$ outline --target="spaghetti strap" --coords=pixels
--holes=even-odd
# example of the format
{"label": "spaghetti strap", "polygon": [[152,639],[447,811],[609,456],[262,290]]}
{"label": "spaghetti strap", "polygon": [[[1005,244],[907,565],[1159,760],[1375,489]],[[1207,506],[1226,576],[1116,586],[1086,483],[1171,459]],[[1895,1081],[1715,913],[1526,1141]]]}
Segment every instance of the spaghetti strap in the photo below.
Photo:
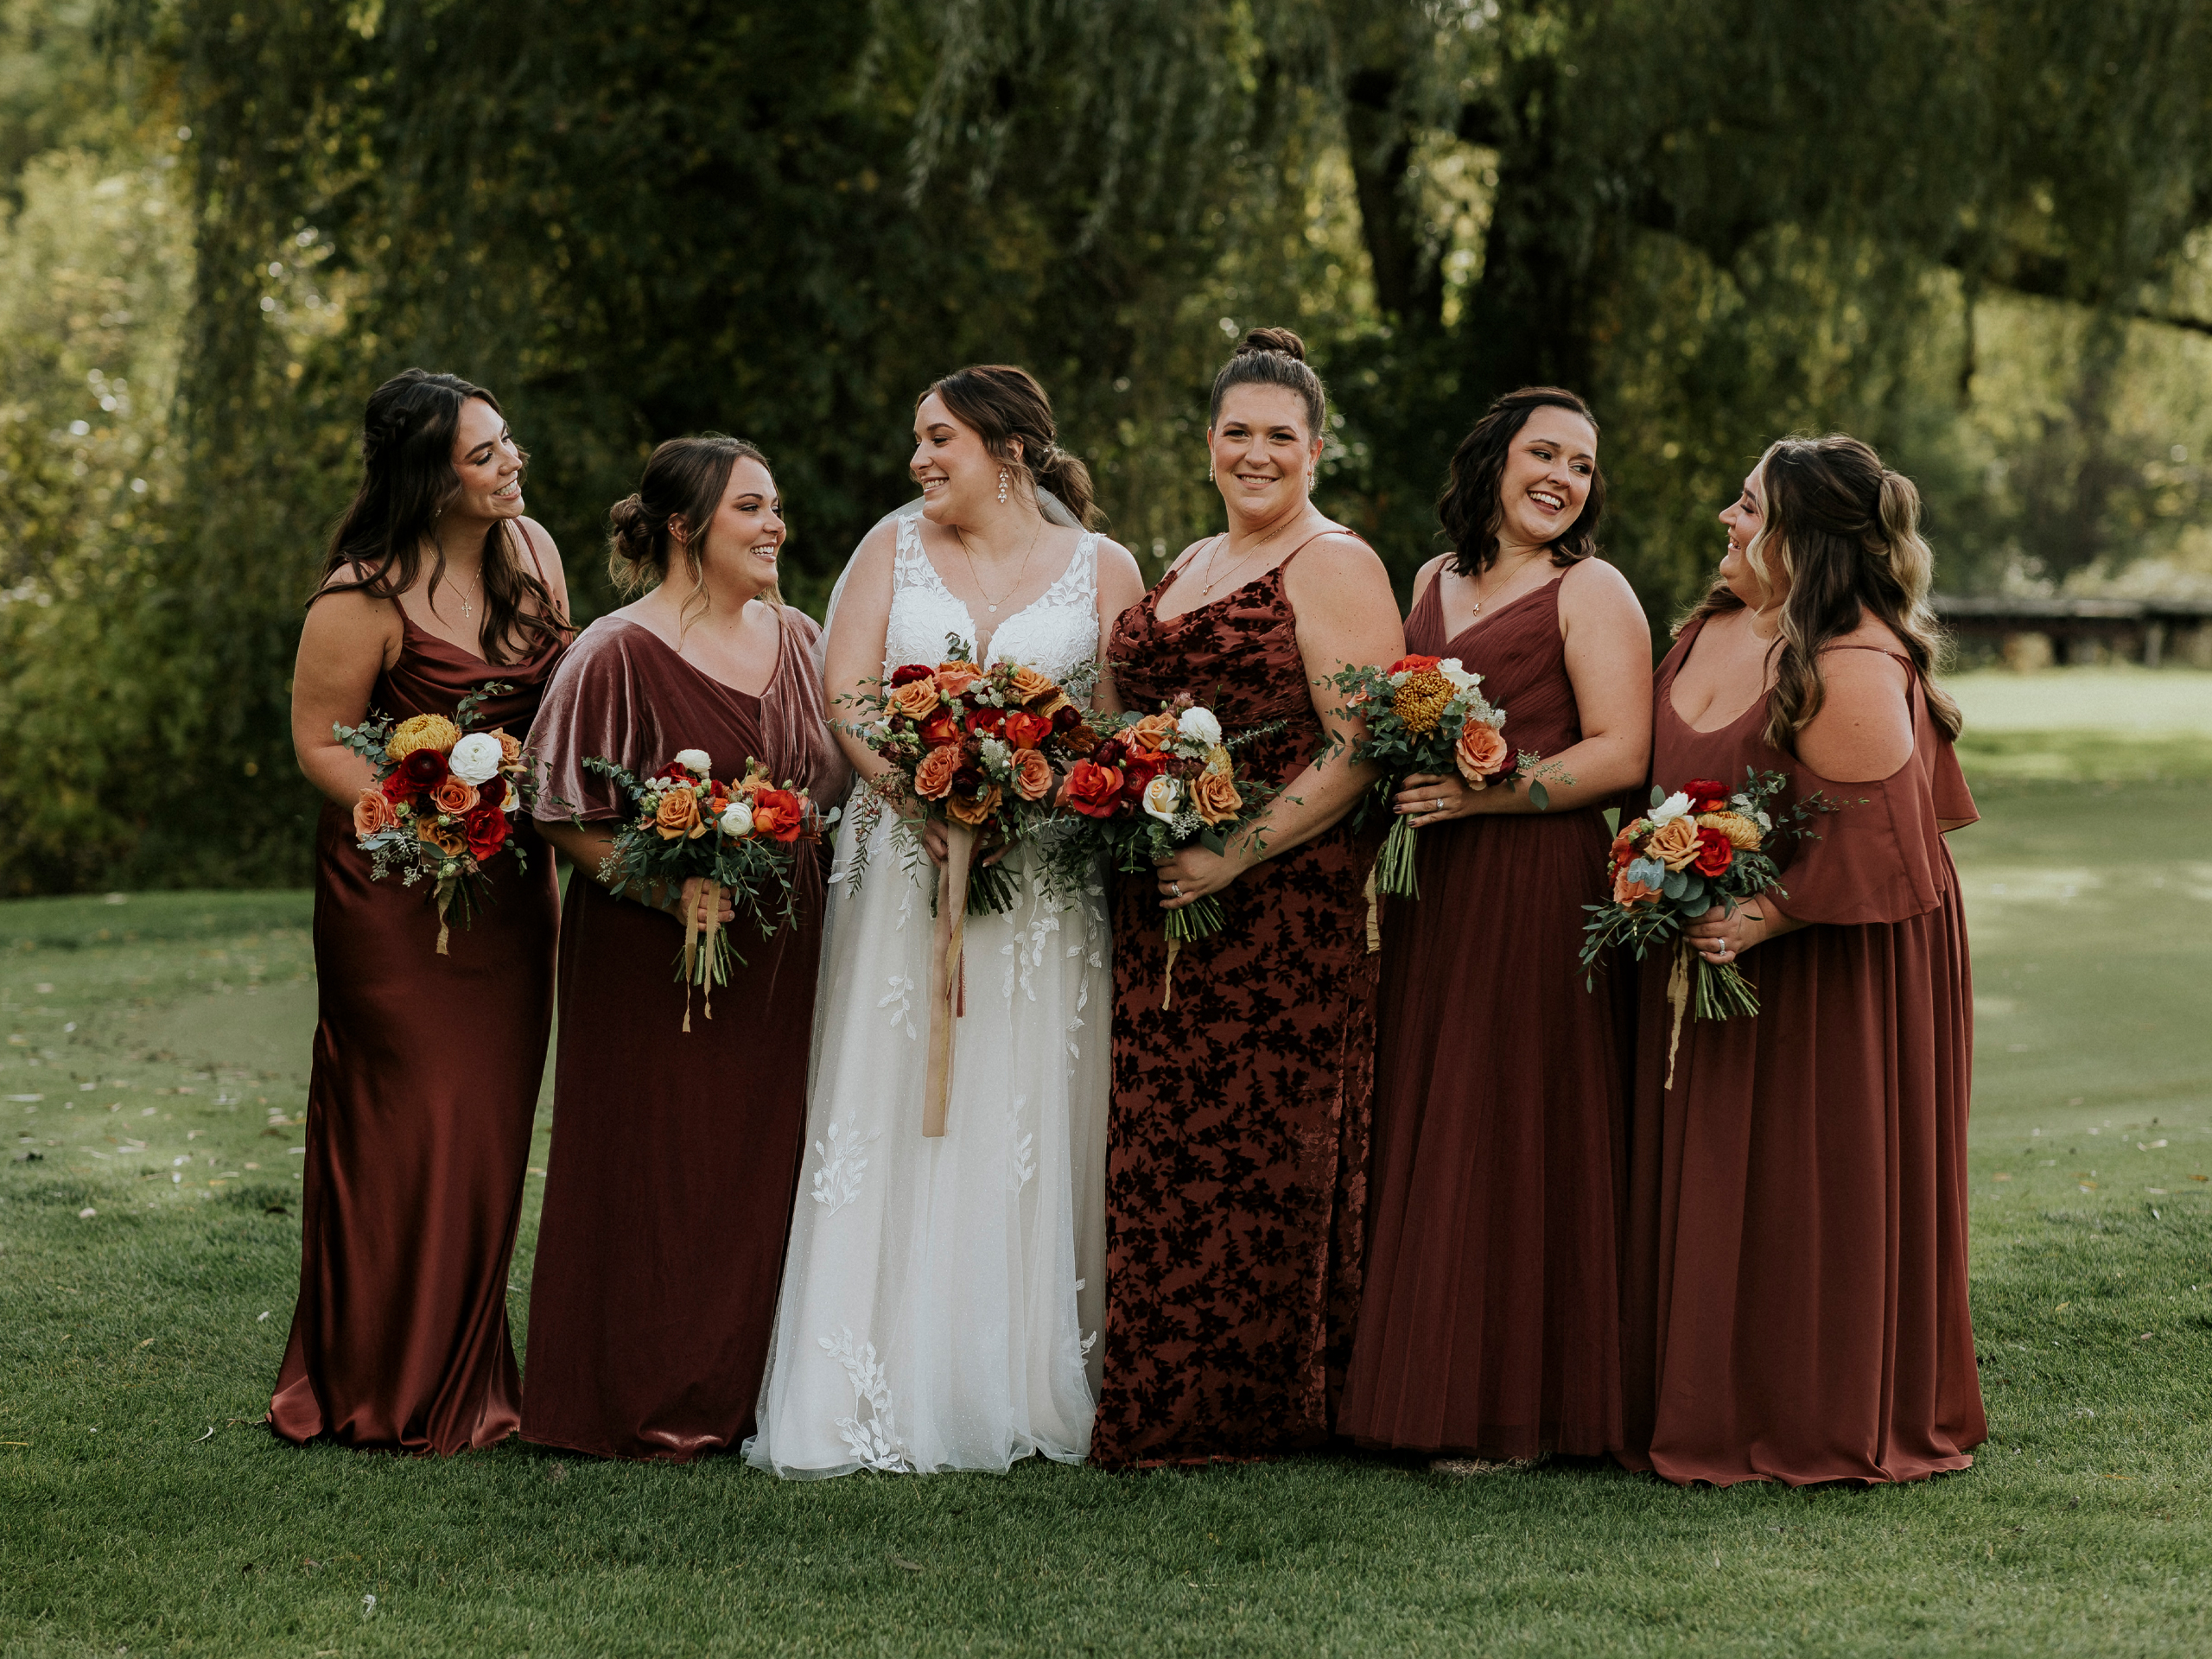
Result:
{"label": "spaghetti strap", "polygon": [[1272,569],[1278,575],[1309,545],[1331,535],[1344,535],[1373,550],[1365,539],[1346,527],[1332,523],[1328,527],[1317,532],[1297,545]]}

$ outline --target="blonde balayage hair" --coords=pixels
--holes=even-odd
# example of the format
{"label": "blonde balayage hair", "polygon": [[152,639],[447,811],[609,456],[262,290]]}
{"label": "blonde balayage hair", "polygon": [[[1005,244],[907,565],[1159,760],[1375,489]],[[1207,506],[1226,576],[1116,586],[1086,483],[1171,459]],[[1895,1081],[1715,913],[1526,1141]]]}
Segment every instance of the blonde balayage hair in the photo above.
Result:
{"label": "blonde balayage hair", "polygon": [[[1780,609],[1775,683],[1764,736],[1770,747],[1795,756],[1797,736],[1824,705],[1826,689],[1820,656],[1836,639],[1853,632],[1870,612],[1894,632],[1916,670],[1932,715],[1947,736],[1955,740],[1963,725],[1956,703],[1933,679],[1944,657],[1944,638],[1929,601],[1934,553],[1920,532],[1920,496],[1911,480],[1885,467],[1871,446],[1846,435],[1782,439],[1770,445],[1752,474],[1751,490],[1760,509],[1760,526],[1745,552],[1754,574],[1768,590],[1788,587]],[[1742,608],[1745,601],[1723,582],[1718,582],[1674,632],[1699,618]]]}

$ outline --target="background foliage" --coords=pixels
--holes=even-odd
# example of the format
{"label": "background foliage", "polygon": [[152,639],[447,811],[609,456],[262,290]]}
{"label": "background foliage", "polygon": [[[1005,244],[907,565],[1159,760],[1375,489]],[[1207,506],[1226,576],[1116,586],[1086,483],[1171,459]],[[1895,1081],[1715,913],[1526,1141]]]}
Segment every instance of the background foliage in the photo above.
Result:
{"label": "background foliage", "polygon": [[1733,0],[535,0],[493,10],[434,0],[0,0],[0,891],[295,879],[304,872],[312,798],[292,768],[284,715],[300,598],[352,475],[352,423],[368,389],[409,362],[452,369],[497,388],[536,459],[530,499],[570,556],[585,613],[602,604],[599,526],[655,438],[711,426],[762,442],[795,512],[793,597],[818,602],[856,534],[900,499],[913,395],[963,360],[1020,360],[1045,379],[1122,538],[1155,564],[1215,523],[1199,444],[1205,386],[1230,336],[1258,321],[1299,327],[1337,396],[1323,502],[1369,535],[1403,579],[1433,547],[1430,507],[1449,448],[1490,395],[1533,378],[1585,389],[1605,421],[1613,551],[1660,617],[1696,589],[1713,559],[1712,512],[1771,435],[1840,426],[1869,437],[1929,493],[1945,586],[2188,582],[2212,575],[2202,456],[2212,427],[2212,18],[2190,0],[1843,0],[1815,9]]}

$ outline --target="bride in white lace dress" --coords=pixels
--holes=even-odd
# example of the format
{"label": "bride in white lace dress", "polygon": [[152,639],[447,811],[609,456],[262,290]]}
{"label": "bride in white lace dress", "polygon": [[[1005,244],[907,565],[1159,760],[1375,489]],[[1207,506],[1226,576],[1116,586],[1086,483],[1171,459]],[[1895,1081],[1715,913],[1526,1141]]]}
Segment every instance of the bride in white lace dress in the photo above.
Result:
{"label": "bride in white lace dress", "polygon": [[[868,814],[849,810],[838,833],[818,998],[804,1161],[750,1462],[788,1478],[822,1478],[857,1471],[1002,1470],[1032,1452],[1072,1463],[1087,1456],[1097,1382],[1094,1345],[1103,1291],[1103,1164],[1113,981],[1102,887],[1063,909],[1027,849],[1006,857],[1019,896],[1012,912],[967,918],[965,1012],[955,1025],[951,1103],[943,1138],[920,1135],[927,1061],[931,907],[943,830],[932,825],[924,858],[886,811],[868,830],[861,886],[848,888]],[[1143,594],[1136,563],[1121,546],[1083,528],[1090,488],[1081,462],[1056,447],[1049,402],[1021,370],[972,367],[941,380],[918,404],[912,472],[924,490],[920,509],[884,521],[860,545],[833,601],[824,674],[832,699],[905,663],[937,664],[956,635],[980,663],[1019,662],[1061,680],[1096,659],[1112,619]],[[887,765],[849,735],[841,737],[864,780]]]}

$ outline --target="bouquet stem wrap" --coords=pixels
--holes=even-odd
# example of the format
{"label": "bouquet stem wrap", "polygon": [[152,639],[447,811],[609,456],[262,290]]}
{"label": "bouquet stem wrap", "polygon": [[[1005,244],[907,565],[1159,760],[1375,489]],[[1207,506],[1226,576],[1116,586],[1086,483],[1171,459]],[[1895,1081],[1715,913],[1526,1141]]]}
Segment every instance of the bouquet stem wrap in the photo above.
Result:
{"label": "bouquet stem wrap", "polygon": [[929,1064],[922,1128],[924,1137],[942,1137],[945,1133],[952,1061],[954,1023],[963,1012],[962,981],[967,893],[976,841],[976,830],[955,820],[946,821],[947,859],[941,873],[931,967]]}
{"label": "bouquet stem wrap", "polygon": [[435,889],[435,903],[439,925],[435,952],[441,956],[448,956],[449,929],[448,913],[454,899],[459,879],[457,875],[439,878]]}
{"label": "bouquet stem wrap", "polygon": [[[690,1032],[690,995],[693,985],[704,987],[704,1015],[710,1020],[714,958],[721,925],[719,912],[724,890],[721,882],[702,878],[696,899],[685,906],[685,931],[683,958],[686,994],[683,1031]],[[702,923],[699,914],[703,907],[707,918]]]}

